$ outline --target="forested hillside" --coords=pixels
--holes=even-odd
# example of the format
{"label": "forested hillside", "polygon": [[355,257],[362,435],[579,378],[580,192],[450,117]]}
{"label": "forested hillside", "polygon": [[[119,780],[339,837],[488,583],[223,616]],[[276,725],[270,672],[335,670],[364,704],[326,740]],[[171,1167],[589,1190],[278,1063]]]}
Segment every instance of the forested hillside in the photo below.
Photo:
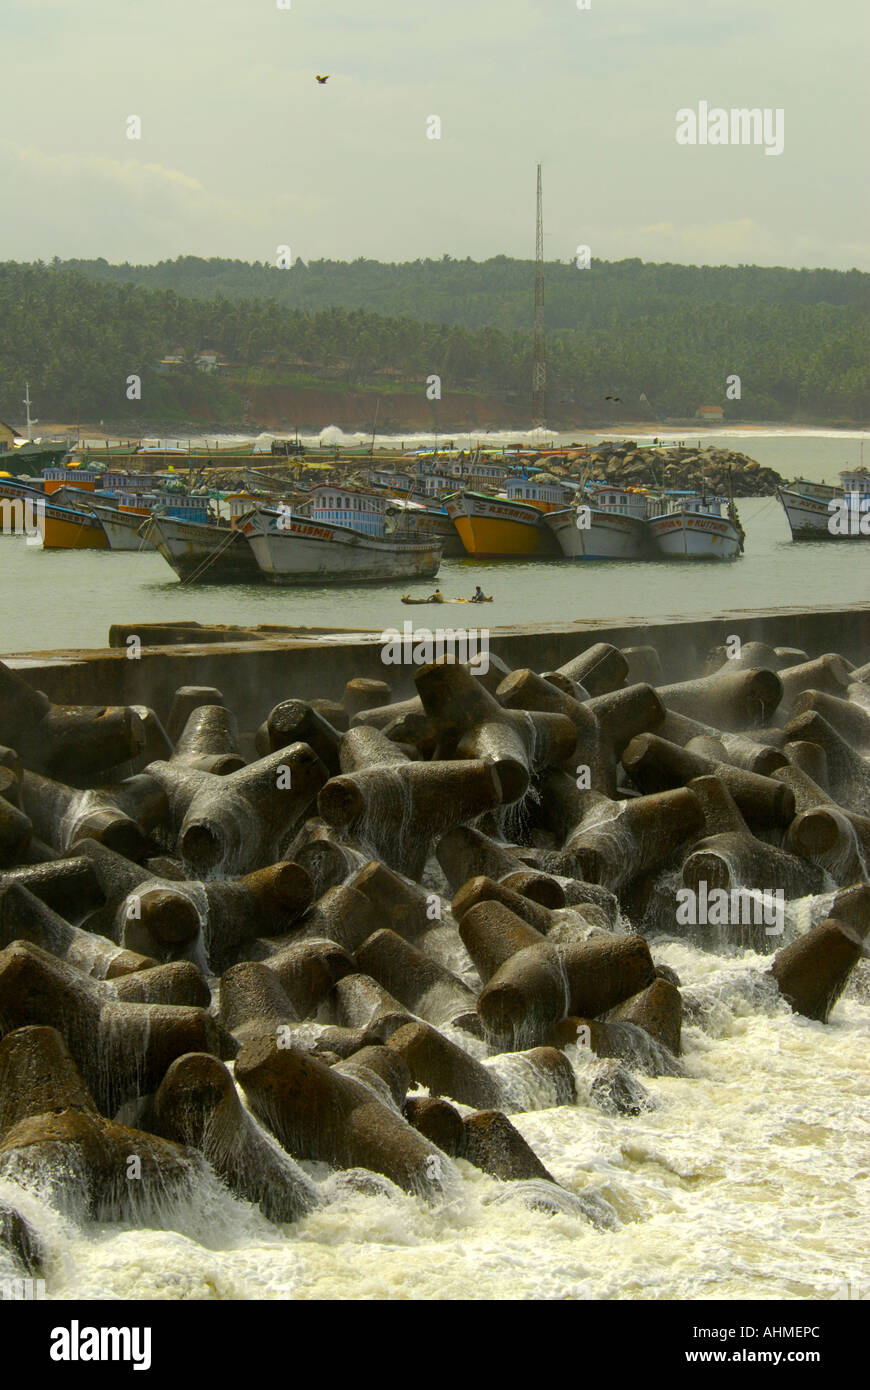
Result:
{"label": "forested hillside", "polygon": [[[501,256],[482,262],[449,258],[393,264],[361,259],[350,262],[296,260],[288,270],[268,264],[184,256],[151,266],[109,265],[104,259],[55,263],[103,282],[172,290],[189,298],[268,299],[288,307],[314,311],[334,306],[439,323],[450,323],[474,330],[487,327],[527,332],[530,325],[534,263]],[[631,321],[688,309],[743,309],[766,305],[870,308],[870,275],[858,271],[794,270],[784,268],[691,266],[646,263],[634,258],[619,262],[592,261],[590,268],[579,271],[575,263],[551,262],[545,266],[548,327],[584,331],[619,327]]]}
{"label": "forested hillside", "polygon": [[[531,264],[499,258],[488,262],[424,262],[392,267],[369,262],[275,269],[232,262],[183,259],[152,268],[110,267],[104,263],[0,264],[0,418],[19,420],[23,381],[28,379],[42,417],[136,422],[205,419],[237,424],[247,388],[263,383],[420,390],[433,373],[441,377],[441,420],[450,428],[450,393],[476,391],[521,405],[529,399]],[[583,272],[564,266],[548,267],[548,418],[550,423],[693,416],[700,404],[722,404],[728,419],[855,423],[867,419],[870,372],[869,276],[851,272],[692,268],[624,262]],[[208,377],[194,367],[195,353],[207,346],[227,359],[223,374]],[[128,401],[125,382],[131,373],[143,379],[142,401]],[[166,354],[182,354],[185,364],[168,376],[157,364]],[[726,376],[741,376],[741,399],[726,401]],[[301,285],[297,308],[282,301],[296,292],[283,287]],[[174,275],[177,288],[154,287]]]}

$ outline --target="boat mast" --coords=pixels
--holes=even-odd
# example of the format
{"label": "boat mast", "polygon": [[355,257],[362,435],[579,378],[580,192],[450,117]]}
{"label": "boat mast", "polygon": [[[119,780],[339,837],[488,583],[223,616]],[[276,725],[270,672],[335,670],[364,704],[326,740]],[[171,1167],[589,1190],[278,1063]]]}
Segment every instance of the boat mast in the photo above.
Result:
{"label": "boat mast", "polygon": [[32,428],[33,424],[38,423],[37,419],[31,417],[31,399],[29,393],[29,383],[26,382],[26,394],[23,402],[26,407],[26,423],[27,441],[32,443]]}
{"label": "boat mast", "polygon": [[537,196],[534,325],[532,398],[533,427],[544,427],[546,412],[546,353],[544,307],[544,271],[541,163],[537,167]]}
{"label": "boat mast", "polygon": [[377,424],[379,408],[379,397],[376,401],[376,405],[370,450],[370,457],[374,455]]}

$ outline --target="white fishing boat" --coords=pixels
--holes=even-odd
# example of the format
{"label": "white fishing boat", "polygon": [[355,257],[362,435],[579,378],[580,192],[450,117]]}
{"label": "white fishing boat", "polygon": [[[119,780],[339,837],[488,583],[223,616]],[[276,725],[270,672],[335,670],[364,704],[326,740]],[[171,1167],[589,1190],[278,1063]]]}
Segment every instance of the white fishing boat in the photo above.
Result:
{"label": "white fishing boat", "polygon": [[544,522],[552,530],[562,552],[567,558],[594,560],[638,560],[648,557],[649,547],[646,519],[650,501],[648,494],[609,487],[592,487],[580,494],[577,506],[545,514]]}
{"label": "white fishing boat", "polygon": [[650,535],[659,556],[667,558],[733,559],[743,552],[744,534],[734,504],[727,499],[706,496],[699,494],[684,494],[671,497],[667,502],[663,511],[650,517],[648,525]]}
{"label": "white fishing boat", "polygon": [[110,549],[114,551],[135,552],[155,551],[156,547],[152,539],[140,532],[144,522],[148,517],[141,512],[133,512],[89,502],[84,504],[83,509],[95,517],[100,523],[107,537]]}
{"label": "white fishing boat", "polygon": [[374,582],[396,579],[431,579],[437,574],[441,559],[441,543],[436,539],[422,541],[397,539],[388,535],[374,535],[339,524],[295,514],[289,509],[258,507],[240,525],[258,567],[268,581],[279,584]]}
{"label": "white fishing boat", "polygon": [[840,473],[840,487],[812,483],[800,478],[788,486],[777,489],[777,495],[787,518],[793,540],[814,540],[870,538],[870,475],[865,468]]}

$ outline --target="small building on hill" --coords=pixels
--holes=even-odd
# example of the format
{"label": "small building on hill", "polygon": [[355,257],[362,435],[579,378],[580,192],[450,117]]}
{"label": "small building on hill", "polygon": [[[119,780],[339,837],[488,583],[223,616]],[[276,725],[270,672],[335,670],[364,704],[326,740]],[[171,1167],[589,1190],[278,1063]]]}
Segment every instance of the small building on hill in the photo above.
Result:
{"label": "small building on hill", "polygon": [[210,348],[201,348],[195,356],[195,365],[201,371],[210,373],[220,371],[224,364],[224,359],[222,355],[215,350]]}
{"label": "small building on hill", "polygon": [[724,410],[722,406],[716,405],[704,405],[699,407],[696,413],[696,418],[705,419],[715,421],[722,421],[724,417]]}

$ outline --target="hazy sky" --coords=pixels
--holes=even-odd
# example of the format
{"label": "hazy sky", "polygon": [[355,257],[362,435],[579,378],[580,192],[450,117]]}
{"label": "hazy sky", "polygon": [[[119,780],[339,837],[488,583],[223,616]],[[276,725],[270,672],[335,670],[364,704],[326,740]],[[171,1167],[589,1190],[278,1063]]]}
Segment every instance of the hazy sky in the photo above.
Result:
{"label": "hazy sky", "polygon": [[[0,0],[2,79],[0,260],[102,255],[113,261],[150,262],[184,253],[273,260],[281,243],[305,258],[533,255],[535,162],[543,161],[546,259],[571,259],[580,243],[602,258],[870,268],[870,225],[866,149],[870,115],[866,66],[870,27],[867,0],[592,0],[585,11],[573,0],[291,0],[287,10],[272,0]],[[679,146],[675,138],[677,110],[703,102],[723,107],[783,108],[784,151],[770,157],[761,146]],[[441,117],[441,140],[427,140],[427,117]],[[141,117],[142,139],[127,139],[127,117]]]}

